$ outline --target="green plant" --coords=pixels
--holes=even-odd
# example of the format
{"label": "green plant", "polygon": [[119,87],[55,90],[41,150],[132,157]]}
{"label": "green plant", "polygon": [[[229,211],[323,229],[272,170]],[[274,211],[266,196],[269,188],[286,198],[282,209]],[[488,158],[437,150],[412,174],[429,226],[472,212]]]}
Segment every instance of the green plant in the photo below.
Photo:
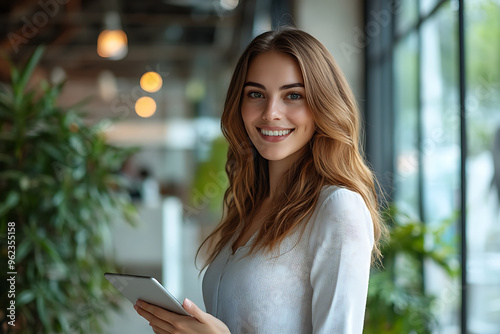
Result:
{"label": "green plant", "polygon": [[[384,220],[389,227],[390,239],[381,249],[383,256],[383,267],[374,270],[371,275],[367,303],[367,310],[364,333],[369,334],[431,333],[431,329],[436,321],[433,311],[433,306],[436,298],[425,292],[421,268],[424,260],[432,261],[445,271],[451,277],[455,277],[458,273],[457,269],[453,267],[453,247],[445,241],[444,234],[456,219],[456,215],[440,223],[438,228],[430,228],[423,223],[399,211],[393,204],[383,214]],[[431,248],[425,242],[428,237],[432,239]]]}
{"label": "green plant", "polygon": [[199,163],[196,171],[194,180],[191,189],[190,198],[190,202],[186,210],[186,216],[192,215],[199,216],[202,212],[205,217],[212,220],[218,220],[222,211],[222,206],[224,195],[229,183],[225,170],[225,166],[227,158],[228,145],[226,139],[221,136],[216,138],[211,142],[210,151],[206,160]]}
{"label": "green plant", "polygon": [[[1,264],[8,264],[7,244],[7,227],[14,227],[15,246],[15,262],[8,272],[15,272],[15,327],[7,324],[12,320],[6,312],[6,306],[14,299],[2,291],[1,297],[0,332],[40,333],[101,333],[103,323],[109,310],[117,305],[112,288],[104,278],[103,273],[115,269],[111,257],[109,226],[111,221],[122,219],[132,223],[135,219],[135,210],[124,191],[124,183],[117,173],[124,160],[131,154],[132,150],[114,147],[106,143],[101,127],[86,125],[76,107],[64,109],[55,104],[64,84],[53,85],[43,82],[28,92],[27,85],[32,72],[43,53],[43,48],[38,48],[22,70],[12,66],[12,84],[0,87],[0,214]],[[3,287],[7,280],[5,269],[0,272]]]}

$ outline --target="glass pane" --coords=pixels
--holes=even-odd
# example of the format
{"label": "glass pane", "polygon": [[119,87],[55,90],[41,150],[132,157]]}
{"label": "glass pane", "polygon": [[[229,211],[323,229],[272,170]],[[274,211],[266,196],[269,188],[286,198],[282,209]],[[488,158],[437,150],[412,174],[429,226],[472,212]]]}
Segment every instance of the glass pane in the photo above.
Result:
{"label": "glass pane", "polygon": [[396,16],[395,27],[397,34],[401,34],[411,27],[416,25],[418,18],[418,2],[414,0],[402,0],[394,2],[394,6]]}
{"label": "glass pane", "polygon": [[467,112],[467,136],[468,146],[467,169],[467,209],[468,263],[469,301],[468,313],[469,333],[478,334],[500,333],[500,114],[498,106],[500,105],[500,38],[500,2],[491,0],[474,1],[466,1],[466,44],[467,94],[466,98]]}
{"label": "glass pane", "polygon": [[417,75],[418,67],[418,37],[416,31],[403,40],[396,46],[394,56],[394,99],[395,121],[395,168],[396,174],[394,178],[394,201],[400,209],[414,217],[418,217],[419,200],[418,191],[418,90],[418,79]]}
{"label": "glass pane", "polygon": [[[456,220],[460,196],[460,153],[459,108],[458,55],[457,11],[447,2],[439,10],[422,25],[421,36],[422,43],[421,74],[422,132],[421,151],[423,174],[423,205],[424,219],[429,227],[444,228],[444,234],[437,239],[429,238],[428,249],[439,243],[447,243],[452,250],[451,256],[458,257]],[[459,314],[460,290],[457,276],[453,279],[446,274],[442,267],[435,262],[428,261],[424,267],[426,289],[438,298],[435,313],[439,322],[439,333],[457,333],[459,326]]]}
{"label": "glass pane", "polygon": [[[441,0],[421,0],[419,1],[420,5],[420,14],[421,16],[425,16],[429,14],[435,7],[440,1]],[[450,0],[447,2],[451,2],[452,7],[453,7],[458,10],[458,1],[456,0]]]}

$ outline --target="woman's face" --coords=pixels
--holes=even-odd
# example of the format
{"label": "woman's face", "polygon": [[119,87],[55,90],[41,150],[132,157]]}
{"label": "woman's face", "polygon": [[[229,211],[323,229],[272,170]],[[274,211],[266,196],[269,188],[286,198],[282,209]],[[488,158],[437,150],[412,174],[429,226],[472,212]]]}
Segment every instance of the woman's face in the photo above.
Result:
{"label": "woman's face", "polygon": [[256,56],[250,64],[244,87],[241,109],[242,115],[246,130],[252,142],[260,154],[266,159],[274,162],[288,158],[296,161],[301,150],[310,140],[314,134],[315,128],[313,117],[306,100],[303,78],[299,67],[294,58],[286,53],[268,52]]}

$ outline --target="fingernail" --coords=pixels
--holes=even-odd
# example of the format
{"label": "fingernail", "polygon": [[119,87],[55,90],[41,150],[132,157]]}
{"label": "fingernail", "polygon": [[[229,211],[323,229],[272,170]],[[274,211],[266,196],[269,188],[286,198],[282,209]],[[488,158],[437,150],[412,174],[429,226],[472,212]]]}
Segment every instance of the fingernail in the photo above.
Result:
{"label": "fingernail", "polygon": [[188,298],[185,298],[183,302],[183,305],[187,307],[191,307],[192,303],[191,302]]}

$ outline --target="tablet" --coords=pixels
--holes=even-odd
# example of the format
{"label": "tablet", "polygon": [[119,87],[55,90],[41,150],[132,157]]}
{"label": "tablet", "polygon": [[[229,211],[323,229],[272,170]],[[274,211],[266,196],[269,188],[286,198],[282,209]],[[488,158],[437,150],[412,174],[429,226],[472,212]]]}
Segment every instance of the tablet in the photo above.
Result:
{"label": "tablet", "polygon": [[107,280],[130,301],[134,304],[139,299],[167,310],[173,312],[183,315],[191,316],[182,306],[180,302],[153,277],[111,273],[105,273],[104,275]]}

